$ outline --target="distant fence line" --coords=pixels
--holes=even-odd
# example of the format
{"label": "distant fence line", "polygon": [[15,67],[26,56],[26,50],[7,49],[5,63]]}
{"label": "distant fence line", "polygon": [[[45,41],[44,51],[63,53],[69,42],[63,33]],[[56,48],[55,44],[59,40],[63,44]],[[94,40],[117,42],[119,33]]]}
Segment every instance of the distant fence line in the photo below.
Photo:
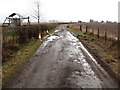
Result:
{"label": "distant fence line", "polygon": [[90,26],[82,25],[81,24],[79,28],[81,31],[85,31],[83,32],[92,34],[97,35],[98,39],[100,37],[104,37],[105,42],[107,39],[116,40],[114,41],[118,40],[118,37],[116,37],[112,34],[114,33],[108,33],[107,29],[104,28],[104,31],[101,31],[99,27],[98,28]]}

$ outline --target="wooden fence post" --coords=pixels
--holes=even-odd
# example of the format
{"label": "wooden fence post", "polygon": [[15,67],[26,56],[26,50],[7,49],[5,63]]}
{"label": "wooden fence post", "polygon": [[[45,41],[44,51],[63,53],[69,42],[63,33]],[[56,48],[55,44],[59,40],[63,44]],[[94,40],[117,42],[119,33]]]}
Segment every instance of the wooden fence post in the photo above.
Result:
{"label": "wooden fence post", "polygon": [[92,28],[92,33],[94,36],[94,28]]}
{"label": "wooden fence post", "polygon": [[107,39],[107,31],[105,29],[105,42]]}
{"label": "wooden fence post", "polygon": [[99,39],[99,29],[98,27],[98,32],[97,36]]}
{"label": "wooden fence post", "polygon": [[86,34],[88,31],[88,26],[86,26]]}
{"label": "wooden fence post", "polygon": [[24,30],[25,34],[25,43],[27,43],[27,29],[25,25],[25,32]]}
{"label": "wooden fence post", "polygon": [[82,25],[80,25],[80,31],[82,31]]}

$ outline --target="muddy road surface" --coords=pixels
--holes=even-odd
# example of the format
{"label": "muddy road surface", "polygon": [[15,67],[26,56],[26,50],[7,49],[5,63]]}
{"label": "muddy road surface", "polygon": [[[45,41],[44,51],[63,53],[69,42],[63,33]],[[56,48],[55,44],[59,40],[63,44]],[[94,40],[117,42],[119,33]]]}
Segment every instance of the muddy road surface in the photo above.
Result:
{"label": "muddy road surface", "polygon": [[117,85],[111,77],[107,73],[97,62],[91,55],[83,45],[75,36],[75,35],[67,30],[64,26],[60,26],[54,33],[49,36],[46,37],[44,42],[43,43],[37,51],[29,61],[27,65],[26,65],[24,69],[19,76],[12,81],[7,87],[12,88],[115,88],[118,86]]}

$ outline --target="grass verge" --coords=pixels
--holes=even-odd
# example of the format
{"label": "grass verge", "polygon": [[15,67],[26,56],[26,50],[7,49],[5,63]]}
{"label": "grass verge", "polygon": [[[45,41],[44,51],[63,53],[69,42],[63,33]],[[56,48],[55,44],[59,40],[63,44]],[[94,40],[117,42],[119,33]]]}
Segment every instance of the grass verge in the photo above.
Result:
{"label": "grass verge", "polygon": [[33,39],[30,41],[31,42],[26,45],[21,47],[20,47],[19,51],[15,53],[17,54],[13,55],[15,56],[10,59],[12,60],[9,60],[3,64],[2,69],[3,74],[2,78],[3,82],[2,82],[4,86],[5,82],[6,84],[7,82],[11,77],[12,76],[14,76],[17,70],[18,72],[22,67],[29,59],[32,55],[38,48],[40,45],[38,41],[39,40]]}
{"label": "grass verge", "polygon": [[94,56],[95,56],[98,62],[99,63],[103,65],[101,65],[105,70],[109,71],[110,75],[112,73],[113,78],[115,78],[115,80],[118,76],[118,52],[117,43],[114,41],[109,40],[105,41],[104,38],[100,37],[98,39],[97,35],[93,35],[89,33],[86,34],[86,33],[79,30],[79,28],[74,26],[75,27],[71,26],[69,27],[69,31],[74,32],[82,43],[84,44],[93,55]]}
{"label": "grass verge", "polygon": [[[4,63],[3,62],[2,69],[2,85],[3,87],[7,85],[6,84],[9,82],[10,79],[11,81],[12,77],[16,76],[17,72],[22,71],[24,65],[27,64],[27,63],[33,54],[34,52],[35,54],[35,52],[42,43],[42,42],[37,41],[39,40],[33,39],[28,43],[28,44],[20,46],[18,51],[13,54],[12,57],[8,58],[10,59],[8,60]],[[50,34],[54,32],[54,29],[53,28],[57,27],[57,24],[48,24],[49,28],[50,26],[51,28],[49,31]],[[44,33],[43,39],[45,35],[46,37],[46,33]]]}

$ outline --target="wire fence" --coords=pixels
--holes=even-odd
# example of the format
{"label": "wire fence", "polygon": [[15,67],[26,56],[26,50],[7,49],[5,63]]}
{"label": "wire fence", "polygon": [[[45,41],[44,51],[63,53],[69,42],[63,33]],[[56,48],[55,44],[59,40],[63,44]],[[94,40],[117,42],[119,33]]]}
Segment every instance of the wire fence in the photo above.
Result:
{"label": "wire fence", "polygon": [[[96,27],[92,26],[80,25],[79,29],[84,32],[87,33],[94,34],[92,35],[97,35],[98,39],[99,37],[103,37],[105,41],[108,39],[115,41],[119,40],[118,39],[118,33],[113,30],[114,31],[108,31],[110,30],[106,28]],[[117,30],[116,29],[116,31],[117,31]]]}

